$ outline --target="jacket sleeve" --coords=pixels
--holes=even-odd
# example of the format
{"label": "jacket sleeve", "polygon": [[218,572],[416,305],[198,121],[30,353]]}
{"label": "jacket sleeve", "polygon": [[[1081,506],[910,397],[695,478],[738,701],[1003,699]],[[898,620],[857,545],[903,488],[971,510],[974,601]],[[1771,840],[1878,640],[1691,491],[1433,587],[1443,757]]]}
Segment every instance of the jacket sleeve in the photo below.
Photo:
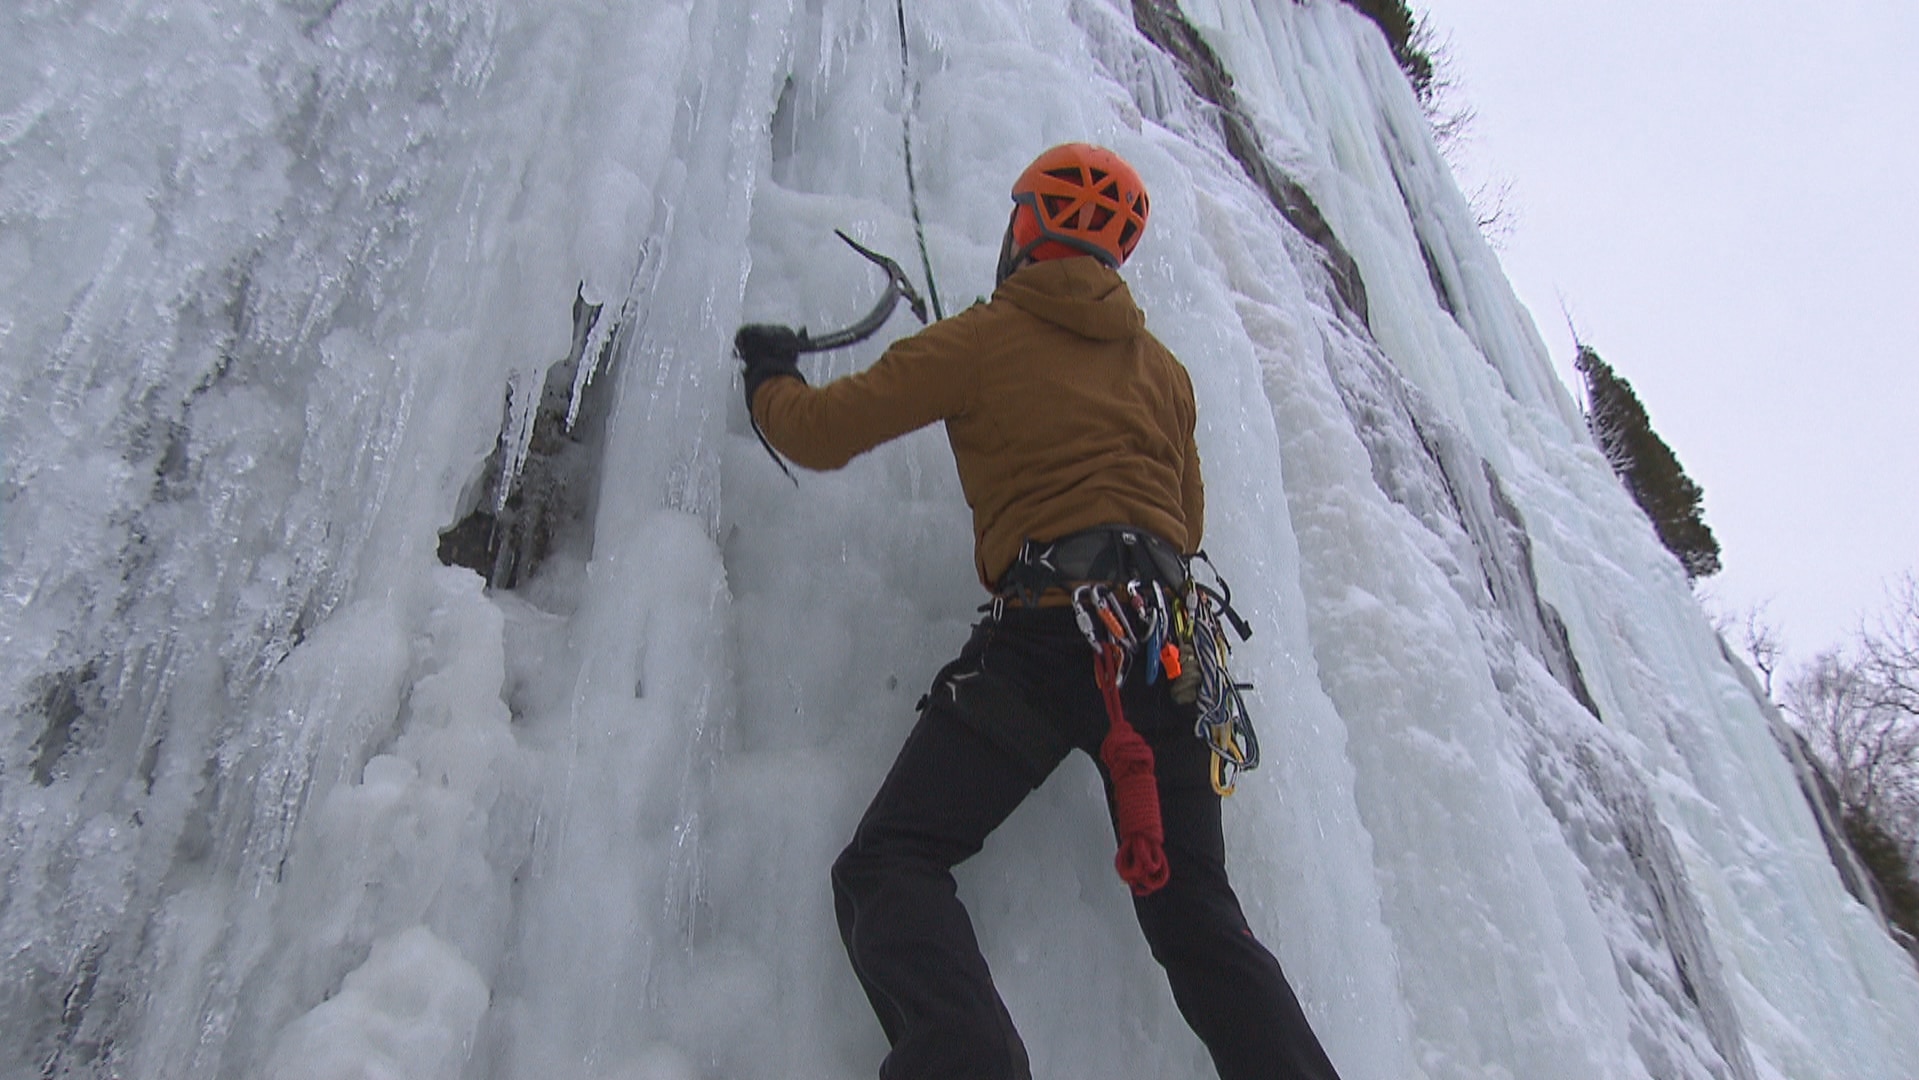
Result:
{"label": "jacket sleeve", "polygon": [[1204,491],[1197,446],[1189,437],[1185,465],[1181,483],[1182,512],[1187,532],[1187,555],[1191,554],[1201,546],[1204,528]]}
{"label": "jacket sleeve", "polygon": [[769,442],[798,465],[815,470],[836,470],[863,452],[928,424],[964,413],[970,401],[976,376],[974,334],[964,313],[894,342],[870,368],[814,389],[798,379],[774,378],[759,389],[753,401],[753,415]]}
{"label": "jacket sleeve", "polygon": [[1196,404],[1192,393],[1190,380],[1182,368],[1181,373],[1185,391],[1185,451],[1180,486],[1181,509],[1187,533],[1186,554],[1190,555],[1201,547],[1204,530],[1205,499],[1200,458],[1195,437],[1196,421]]}

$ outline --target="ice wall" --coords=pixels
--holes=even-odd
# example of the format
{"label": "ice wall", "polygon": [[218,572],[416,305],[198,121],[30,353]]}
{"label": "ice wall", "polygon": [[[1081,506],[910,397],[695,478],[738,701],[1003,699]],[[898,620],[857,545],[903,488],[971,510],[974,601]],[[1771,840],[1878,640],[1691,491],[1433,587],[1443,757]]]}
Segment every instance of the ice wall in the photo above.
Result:
{"label": "ice wall", "polygon": [[[878,283],[829,233],[842,226],[918,271],[901,132],[908,117],[930,263],[949,311],[988,291],[1009,178],[1041,147],[1084,137],[1127,155],[1154,191],[1154,221],[1127,273],[1153,327],[1193,371],[1210,496],[1208,543],[1259,633],[1239,654],[1268,756],[1227,807],[1232,866],[1253,923],[1280,957],[1343,1074],[1365,1077],[1905,1078],[1919,1055],[1919,977],[1868,912],[1847,896],[1761,707],[1725,659],[1675,565],[1592,447],[1374,28],[1334,0],[905,0],[113,2],[23,2],[0,19],[0,695],[11,721],[0,735],[0,1076],[834,1078],[870,1073],[885,1047],[837,948],[824,874],[912,720],[912,703],[976,618],[966,512],[942,437],[927,431],[793,486],[768,461],[748,429],[726,343],[743,318],[836,326],[863,311]],[[1039,1076],[1211,1076],[1132,926],[1092,768],[1076,760],[1032,797],[960,879]],[[542,565],[509,591],[436,559],[440,533],[501,488],[485,472],[522,459],[550,364],[607,402],[592,497],[553,519]],[[815,379],[870,364],[879,342],[809,361]],[[575,338],[574,295],[605,306],[587,338]]]}

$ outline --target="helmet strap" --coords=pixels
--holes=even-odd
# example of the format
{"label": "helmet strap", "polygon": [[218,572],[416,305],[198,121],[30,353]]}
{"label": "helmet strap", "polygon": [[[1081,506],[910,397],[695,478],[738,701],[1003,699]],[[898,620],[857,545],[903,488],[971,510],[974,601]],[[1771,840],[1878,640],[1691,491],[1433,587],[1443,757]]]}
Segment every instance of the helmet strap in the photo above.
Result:
{"label": "helmet strap", "polygon": [[[1032,196],[1015,196],[1015,205],[1003,235],[996,271],[995,286],[1001,284],[1030,261],[1033,251],[1049,241],[1056,242],[1094,258],[1109,268],[1118,269],[1119,264],[1107,251],[1085,240],[1050,230],[1032,205]],[[1041,234],[1033,242],[1014,249],[1014,227],[1019,211],[1024,205],[1033,215]]]}
{"label": "helmet strap", "polygon": [[1002,284],[1016,272],[1029,262],[1032,252],[1046,240],[1045,236],[1016,249],[1014,245],[1014,224],[1021,206],[1016,204],[1011,214],[1003,237],[996,270],[995,286]]}

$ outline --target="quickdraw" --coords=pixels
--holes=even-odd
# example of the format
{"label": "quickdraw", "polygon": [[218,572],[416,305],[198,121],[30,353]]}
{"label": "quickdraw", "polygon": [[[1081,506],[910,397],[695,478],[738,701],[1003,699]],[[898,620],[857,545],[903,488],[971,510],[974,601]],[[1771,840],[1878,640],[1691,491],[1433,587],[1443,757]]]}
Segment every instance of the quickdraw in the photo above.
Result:
{"label": "quickdraw", "polygon": [[1214,589],[1189,576],[1186,594],[1175,613],[1178,640],[1190,644],[1198,677],[1196,734],[1212,749],[1211,778],[1214,790],[1224,797],[1233,794],[1239,773],[1257,768],[1260,760],[1259,744],[1242,694],[1253,685],[1232,680],[1227,664],[1232,649],[1221,622],[1229,624],[1242,642],[1250,638],[1251,628],[1230,605],[1230,588],[1203,552],[1196,555],[1194,560],[1205,563],[1219,588]]}

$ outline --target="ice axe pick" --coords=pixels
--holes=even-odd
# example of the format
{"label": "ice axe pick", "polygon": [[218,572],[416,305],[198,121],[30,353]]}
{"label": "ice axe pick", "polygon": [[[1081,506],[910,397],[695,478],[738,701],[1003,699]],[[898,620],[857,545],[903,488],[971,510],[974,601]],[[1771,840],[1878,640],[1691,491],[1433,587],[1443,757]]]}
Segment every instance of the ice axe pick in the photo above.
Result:
{"label": "ice axe pick", "polygon": [[856,252],[876,265],[888,275],[884,294],[870,311],[858,321],[843,329],[813,336],[804,329],[799,330],[800,341],[798,347],[800,352],[820,352],[841,348],[866,340],[879,330],[890,317],[900,299],[905,299],[916,318],[923,324],[928,322],[927,305],[910,280],[894,260],[860,244],[842,230],[835,229],[835,234]]}

